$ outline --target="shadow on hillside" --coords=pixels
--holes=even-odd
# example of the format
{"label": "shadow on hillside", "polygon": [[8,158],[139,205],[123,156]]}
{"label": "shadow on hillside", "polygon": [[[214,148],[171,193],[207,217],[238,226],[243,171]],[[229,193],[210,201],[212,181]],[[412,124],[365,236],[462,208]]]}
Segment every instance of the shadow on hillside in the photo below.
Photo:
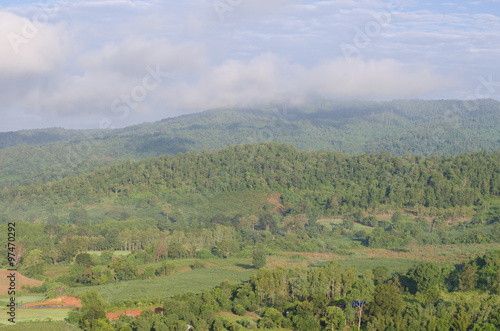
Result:
{"label": "shadow on hillside", "polygon": [[256,268],[252,265],[242,264],[234,264],[238,267],[240,267],[244,269],[254,269]]}

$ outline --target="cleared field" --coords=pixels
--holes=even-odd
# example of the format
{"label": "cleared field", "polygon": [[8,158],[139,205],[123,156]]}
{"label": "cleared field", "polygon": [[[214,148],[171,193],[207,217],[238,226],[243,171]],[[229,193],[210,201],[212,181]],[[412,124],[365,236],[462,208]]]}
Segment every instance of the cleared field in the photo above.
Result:
{"label": "cleared field", "polygon": [[150,300],[159,298],[161,299],[171,297],[177,294],[181,294],[189,292],[197,293],[206,289],[210,289],[219,285],[222,281],[227,280],[234,284],[249,280],[252,271],[241,271],[217,269],[199,269],[175,274],[171,276],[161,277],[148,280],[139,280],[127,281],[99,286],[80,288],[75,288],[70,290],[70,295],[76,295],[90,289],[96,290],[102,293],[105,298],[111,303],[116,302],[122,302],[127,300],[138,301]]}
{"label": "cleared field", "polygon": [[[43,284],[43,282],[38,280],[32,279],[24,276],[20,273],[17,271],[15,271],[15,277],[16,286],[15,286],[17,290],[21,290],[22,286],[26,285],[35,286],[39,286]],[[0,270],[0,293],[3,294],[7,293],[10,284],[10,280],[11,279],[7,278],[10,274],[14,272],[6,270]]]}

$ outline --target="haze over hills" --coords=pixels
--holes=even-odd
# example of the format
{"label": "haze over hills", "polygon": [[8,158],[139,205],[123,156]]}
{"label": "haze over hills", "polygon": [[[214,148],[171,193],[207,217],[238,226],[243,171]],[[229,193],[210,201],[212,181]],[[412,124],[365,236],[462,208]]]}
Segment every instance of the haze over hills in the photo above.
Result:
{"label": "haze over hills", "polygon": [[491,151],[500,149],[500,102],[489,99],[471,101],[448,100],[426,101],[421,100],[381,102],[319,102],[300,109],[281,105],[250,109],[219,109],[112,130],[67,130],[58,128],[0,133],[0,188],[9,186],[38,184],[66,177],[90,172],[100,167],[128,160],[136,160],[166,154],[190,151],[212,150],[231,145],[248,143],[277,142],[291,144],[302,150],[310,149],[343,152],[349,155],[385,151],[395,155],[414,154],[426,156],[433,155],[451,155],[482,150]]}

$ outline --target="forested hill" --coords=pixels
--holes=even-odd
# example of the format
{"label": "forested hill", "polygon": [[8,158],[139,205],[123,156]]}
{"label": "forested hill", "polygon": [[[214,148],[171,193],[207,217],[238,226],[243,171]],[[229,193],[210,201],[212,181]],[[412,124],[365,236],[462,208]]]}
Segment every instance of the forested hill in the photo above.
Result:
{"label": "forested hill", "polygon": [[381,205],[400,207],[424,207],[447,208],[476,205],[492,196],[500,196],[500,152],[462,154],[450,157],[392,156],[385,152],[377,154],[353,156],[332,152],[301,152],[292,146],[274,143],[231,146],[217,151],[197,153],[191,152],[152,158],[134,163],[128,162],[97,170],[91,174],[80,177],[73,177],[39,186],[12,188],[0,192],[0,198],[6,211],[21,203],[41,203],[54,206],[75,202],[91,204],[105,200],[147,196],[159,202],[173,192],[194,197],[191,201],[204,198],[207,192],[224,192],[252,190],[283,193],[283,204],[291,213],[339,214],[356,208],[373,209]]}
{"label": "forested hill", "polygon": [[87,173],[100,167],[128,160],[136,160],[159,155],[190,151],[214,150],[228,145],[268,142],[280,142],[293,145],[302,150],[321,150],[341,152],[349,155],[387,151],[393,155],[403,155],[407,153],[426,156],[433,155],[446,155],[483,150],[488,152],[500,150],[500,103],[494,100],[458,101],[454,100],[424,101],[408,101],[348,103],[323,102],[300,108],[281,106],[252,109],[227,109],[215,110],[114,130],[94,130],[82,131],[55,129],[0,133],[0,188],[18,185],[38,184],[73,175]]}

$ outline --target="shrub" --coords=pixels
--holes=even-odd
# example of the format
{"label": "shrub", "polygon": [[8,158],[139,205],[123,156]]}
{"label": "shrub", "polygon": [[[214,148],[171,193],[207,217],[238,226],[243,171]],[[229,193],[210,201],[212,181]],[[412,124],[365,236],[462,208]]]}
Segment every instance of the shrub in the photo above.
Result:
{"label": "shrub", "polygon": [[258,321],[258,327],[262,329],[271,329],[276,327],[276,325],[268,318],[264,317]]}
{"label": "shrub", "polygon": [[156,273],[159,275],[171,275],[175,273],[176,267],[175,263],[169,263],[165,261],[164,261],[159,268]]}
{"label": "shrub", "polygon": [[196,252],[196,257],[200,259],[207,259],[212,258],[214,257],[210,250],[206,249],[201,249]]}
{"label": "shrub", "polygon": [[366,237],[366,232],[363,230],[359,230],[361,231],[357,231],[355,234],[356,237],[358,238],[362,238]]}
{"label": "shrub", "polygon": [[191,267],[193,268],[191,269],[203,269],[207,267],[205,262],[204,264],[203,262],[196,260],[198,261],[195,261]]}
{"label": "shrub", "polygon": [[261,248],[256,248],[253,253],[253,263],[255,267],[255,268],[259,269],[265,266],[267,262],[266,259],[266,255],[263,249]]}
{"label": "shrub", "polygon": [[144,279],[151,279],[155,277],[155,269],[151,266],[147,266],[149,267],[146,267],[142,275]]}
{"label": "shrub", "polygon": [[246,309],[241,305],[240,304],[236,305],[233,309],[233,312],[238,315],[240,316],[244,316],[246,313]]}
{"label": "shrub", "polygon": [[257,329],[257,323],[255,321],[251,320],[243,320],[241,323],[245,328],[250,329]]}
{"label": "shrub", "polygon": [[67,316],[65,320],[70,323],[73,324],[79,324],[81,319],[81,313],[78,311],[70,311]]}

